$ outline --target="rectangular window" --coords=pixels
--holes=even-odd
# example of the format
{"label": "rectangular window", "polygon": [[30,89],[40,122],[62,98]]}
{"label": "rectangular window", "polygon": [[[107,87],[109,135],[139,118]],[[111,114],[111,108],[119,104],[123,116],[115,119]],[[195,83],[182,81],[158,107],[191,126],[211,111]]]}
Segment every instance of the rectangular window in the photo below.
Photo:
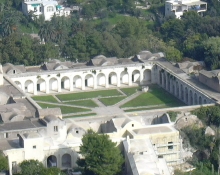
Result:
{"label": "rectangular window", "polygon": [[169,146],[168,147],[169,150],[172,150],[173,149],[173,145],[170,145],[174,143],[172,142],[168,142]]}
{"label": "rectangular window", "polygon": [[58,132],[58,126],[54,126],[54,132]]}
{"label": "rectangular window", "polygon": [[36,149],[36,145],[35,146],[34,144],[33,149]]}

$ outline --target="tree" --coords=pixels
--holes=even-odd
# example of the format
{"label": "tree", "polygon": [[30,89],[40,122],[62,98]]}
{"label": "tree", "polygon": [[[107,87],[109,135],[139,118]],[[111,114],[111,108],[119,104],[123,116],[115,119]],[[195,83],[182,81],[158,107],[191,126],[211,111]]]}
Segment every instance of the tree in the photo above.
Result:
{"label": "tree", "polygon": [[40,175],[64,175],[66,174],[62,173],[60,169],[55,167],[50,167],[52,168],[44,168],[43,171],[41,171]]}
{"label": "tree", "polygon": [[0,172],[3,171],[8,170],[8,161],[6,157],[1,154],[3,153],[0,153]]}
{"label": "tree", "polygon": [[91,130],[87,130],[89,131],[83,136],[82,140],[82,144],[80,147],[80,152],[84,158],[77,161],[78,165],[83,168],[83,172],[87,175],[114,175],[121,171],[121,167],[123,162],[123,158],[119,150],[116,146],[116,143],[114,143],[110,140],[108,135],[95,133],[95,132]]}
{"label": "tree", "polygon": [[37,160],[24,160],[20,165],[21,170],[21,174],[24,175],[40,175],[41,173],[42,171],[43,173],[44,168],[42,163]]}

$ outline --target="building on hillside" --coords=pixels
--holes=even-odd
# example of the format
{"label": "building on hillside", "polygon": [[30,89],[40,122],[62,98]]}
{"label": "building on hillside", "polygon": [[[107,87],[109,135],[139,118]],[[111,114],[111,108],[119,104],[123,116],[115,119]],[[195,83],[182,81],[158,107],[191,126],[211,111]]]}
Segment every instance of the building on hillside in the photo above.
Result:
{"label": "building on hillside", "polygon": [[214,70],[210,71],[202,70],[199,72],[199,81],[201,82],[212,89],[218,92],[220,92],[220,70],[218,69],[219,70]]}
{"label": "building on hillside", "polygon": [[175,17],[180,19],[182,15],[186,12],[190,11],[194,11],[202,15],[203,12],[207,11],[207,2],[202,1],[198,0],[167,0],[165,3],[165,15],[166,17],[171,16],[175,16]]}
{"label": "building on hillside", "polygon": [[[9,163],[10,175],[19,172],[19,165],[22,161],[31,159],[38,160],[43,163],[45,167],[57,167],[63,169],[65,169],[77,167],[76,161],[79,156],[79,148],[81,144],[81,139],[88,129],[92,129],[99,133],[105,133],[105,128],[114,129],[110,132],[106,133],[112,141],[117,143],[121,150],[125,155],[126,158],[133,155],[134,163],[138,166],[130,171],[128,168],[126,174],[134,175],[133,171],[137,170],[139,173],[144,170],[146,172],[152,175],[159,172],[163,172],[167,175],[171,175],[171,171],[167,166],[174,165],[178,165],[182,161],[180,157],[181,145],[181,140],[179,137],[179,132],[173,128],[172,124],[168,123],[149,126],[144,124],[141,120],[135,120],[128,117],[120,117],[114,118],[108,121],[67,121],[53,115],[48,115],[43,118],[33,120],[33,122],[41,124],[41,128],[30,132],[19,133],[17,138],[11,139],[2,139],[1,141],[0,148],[8,158]],[[126,161],[126,167],[132,167],[132,160],[128,158]],[[138,143],[143,143],[140,145],[134,145]],[[149,155],[148,159],[144,158]],[[150,171],[147,167],[151,167]],[[142,160],[141,162],[137,160]]]}
{"label": "building on hillside", "polygon": [[59,4],[58,3],[57,1],[53,0],[24,0],[22,3],[22,10],[25,15],[32,15],[32,18],[37,17],[37,18],[41,15],[43,15],[45,19],[45,20],[49,21],[54,15],[59,16],[69,16],[72,10],[71,8],[65,7]]}

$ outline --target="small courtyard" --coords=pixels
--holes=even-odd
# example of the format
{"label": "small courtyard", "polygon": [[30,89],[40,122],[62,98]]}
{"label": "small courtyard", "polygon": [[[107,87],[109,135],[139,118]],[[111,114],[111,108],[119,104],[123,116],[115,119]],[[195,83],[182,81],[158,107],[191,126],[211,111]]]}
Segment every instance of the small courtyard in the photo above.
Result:
{"label": "small courtyard", "polygon": [[142,92],[140,87],[122,88],[113,89],[109,90],[104,90],[84,92],[80,92],[64,94],[53,95],[35,96],[31,97],[43,108],[52,108],[59,107],[61,110],[64,118],[83,117],[89,116],[104,115],[105,113],[113,115],[117,115],[118,113],[147,110],[165,108],[183,106],[185,106],[185,104],[175,97],[157,85],[150,85],[148,92]]}

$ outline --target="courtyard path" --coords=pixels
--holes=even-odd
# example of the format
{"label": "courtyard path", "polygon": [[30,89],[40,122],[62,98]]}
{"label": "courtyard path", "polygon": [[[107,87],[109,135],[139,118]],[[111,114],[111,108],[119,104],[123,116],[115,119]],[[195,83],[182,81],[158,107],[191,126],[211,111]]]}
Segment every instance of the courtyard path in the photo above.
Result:
{"label": "courtyard path", "polygon": [[92,100],[100,107],[105,107],[105,105],[97,98],[93,98]]}
{"label": "courtyard path", "polygon": [[62,101],[60,101],[60,99],[56,97],[57,96],[53,94],[52,96],[59,102],[62,103]]}
{"label": "courtyard path", "polygon": [[139,95],[143,93],[142,91],[137,91],[137,92],[131,95],[119,102],[113,105],[113,106],[117,107],[115,106],[119,107],[124,104],[139,96]]}
{"label": "courtyard path", "polygon": [[91,109],[91,107],[88,107],[76,105],[71,104],[59,103],[54,103],[50,102],[40,101],[36,100],[37,103],[52,104],[51,105],[63,106],[74,107],[87,109]]}

